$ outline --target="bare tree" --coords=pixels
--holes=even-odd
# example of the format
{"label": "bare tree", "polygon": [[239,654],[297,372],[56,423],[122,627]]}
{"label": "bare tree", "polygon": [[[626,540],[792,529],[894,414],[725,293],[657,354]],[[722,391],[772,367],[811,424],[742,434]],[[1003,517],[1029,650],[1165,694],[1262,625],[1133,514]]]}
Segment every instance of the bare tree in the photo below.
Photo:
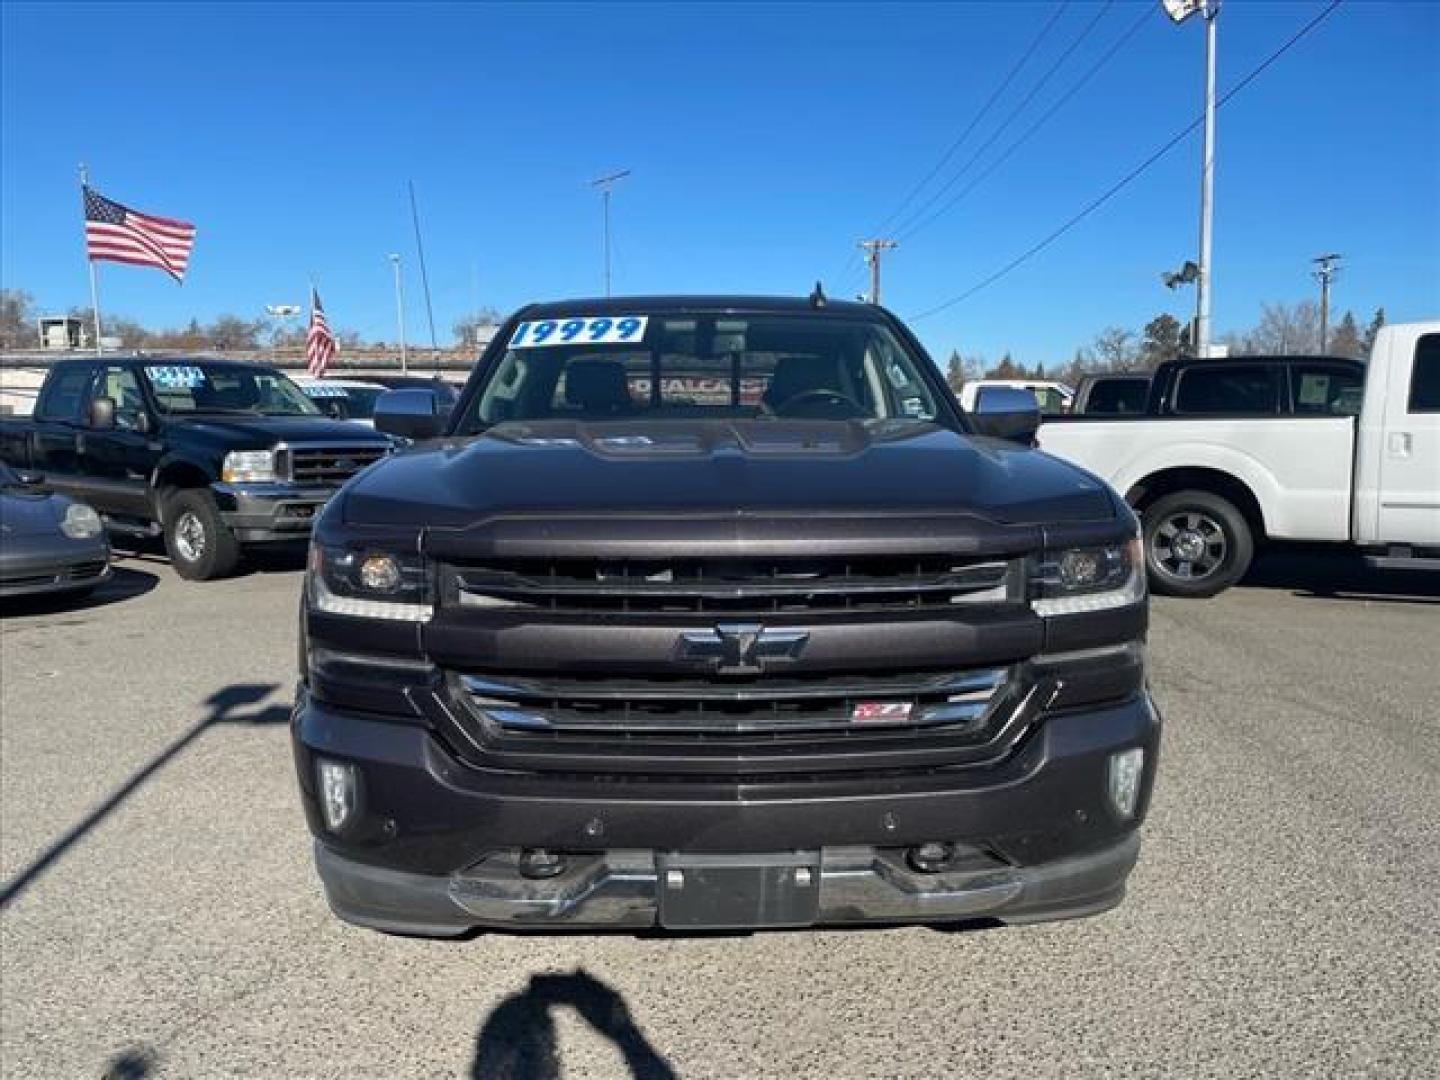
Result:
{"label": "bare tree", "polygon": [[15,289],[2,289],[0,293],[0,346],[11,348],[34,346],[36,342],[36,331],[33,319],[33,297],[26,291]]}
{"label": "bare tree", "polygon": [[1256,327],[1244,336],[1244,351],[1258,355],[1298,355],[1318,353],[1320,349],[1320,322],[1318,305],[1312,301],[1306,300],[1293,305],[1282,303],[1262,304],[1262,316]]}
{"label": "bare tree", "polygon": [[487,307],[466,315],[455,322],[452,329],[457,345],[470,346],[478,344],[481,336],[480,332],[482,327],[487,328],[497,326],[501,320],[499,313],[493,309]]}

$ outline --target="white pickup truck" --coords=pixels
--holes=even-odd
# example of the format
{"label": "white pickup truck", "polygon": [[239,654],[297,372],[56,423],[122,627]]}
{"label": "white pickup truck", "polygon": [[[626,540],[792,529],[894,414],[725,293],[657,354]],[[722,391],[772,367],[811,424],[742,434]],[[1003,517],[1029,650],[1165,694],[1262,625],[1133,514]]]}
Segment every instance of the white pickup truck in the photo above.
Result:
{"label": "white pickup truck", "polygon": [[1104,477],[1142,515],[1149,580],[1156,591],[1193,597],[1213,596],[1244,576],[1257,543],[1272,539],[1330,542],[1361,547],[1372,566],[1440,569],[1440,321],[1386,326],[1379,331],[1368,365],[1328,358],[1248,357],[1172,362],[1156,371],[1147,412],[1123,418],[1081,416],[1046,420],[1037,433],[1040,448]]}

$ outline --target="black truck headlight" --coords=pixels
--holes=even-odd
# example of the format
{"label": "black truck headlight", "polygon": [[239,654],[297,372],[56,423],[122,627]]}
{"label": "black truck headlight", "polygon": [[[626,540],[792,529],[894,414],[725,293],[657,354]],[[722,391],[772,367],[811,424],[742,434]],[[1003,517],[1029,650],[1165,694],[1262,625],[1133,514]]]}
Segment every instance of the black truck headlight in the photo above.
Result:
{"label": "black truck headlight", "polygon": [[434,615],[429,570],[420,554],[360,548],[353,549],[311,544],[307,586],[312,604],[317,611],[366,618],[421,622],[427,621]]}
{"label": "black truck headlight", "polygon": [[1075,548],[1046,553],[1035,561],[1032,568],[1032,608],[1040,616],[1077,614],[1127,606],[1142,601],[1145,596],[1145,571],[1139,534],[1122,543],[1095,547]]}

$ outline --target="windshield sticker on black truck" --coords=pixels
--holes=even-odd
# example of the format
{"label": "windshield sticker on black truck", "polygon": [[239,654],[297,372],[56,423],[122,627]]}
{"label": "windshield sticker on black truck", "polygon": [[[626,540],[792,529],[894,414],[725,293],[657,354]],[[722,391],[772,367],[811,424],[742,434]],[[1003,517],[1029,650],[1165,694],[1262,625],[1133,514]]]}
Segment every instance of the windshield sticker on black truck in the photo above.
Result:
{"label": "windshield sticker on black truck", "polygon": [[509,343],[511,349],[583,344],[610,344],[640,341],[644,336],[648,320],[647,316],[616,316],[612,317],[577,317],[523,322],[516,329]]}
{"label": "windshield sticker on black truck", "polygon": [[147,366],[145,371],[152,384],[158,389],[171,390],[190,390],[202,386],[205,381],[204,371],[199,367],[190,365],[165,365],[161,366]]}

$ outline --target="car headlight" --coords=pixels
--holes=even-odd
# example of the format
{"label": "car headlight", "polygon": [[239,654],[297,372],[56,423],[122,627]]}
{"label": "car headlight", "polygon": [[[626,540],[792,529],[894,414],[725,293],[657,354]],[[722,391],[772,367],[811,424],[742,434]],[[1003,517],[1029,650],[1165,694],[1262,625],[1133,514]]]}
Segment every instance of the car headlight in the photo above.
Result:
{"label": "car headlight", "polygon": [[226,483],[270,482],[276,480],[276,453],[272,450],[260,450],[256,451],[234,451],[226,454],[222,467],[222,478]]}
{"label": "car headlight", "polygon": [[100,535],[103,530],[103,524],[99,514],[91,506],[81,503],[69,504],[59,526],[63,534],[72,539],[89,539]]}
{"label": "car headlight", "polygon": [[1122,607],[1142,601],[1146,594],[1144,563],[1139,532],[1126,542],[1112,545],[1068,549],[1046,553],[1033,564],[1031,608],[1041,616],[1076,614]]}
{"label": "car headlight", "polygon": [[367,618],[422,622],[428,621],[433,615],[429,570],[422,555],[382,550],[352,549],[311,544],[307,585],[314,609],[328,613]]}

